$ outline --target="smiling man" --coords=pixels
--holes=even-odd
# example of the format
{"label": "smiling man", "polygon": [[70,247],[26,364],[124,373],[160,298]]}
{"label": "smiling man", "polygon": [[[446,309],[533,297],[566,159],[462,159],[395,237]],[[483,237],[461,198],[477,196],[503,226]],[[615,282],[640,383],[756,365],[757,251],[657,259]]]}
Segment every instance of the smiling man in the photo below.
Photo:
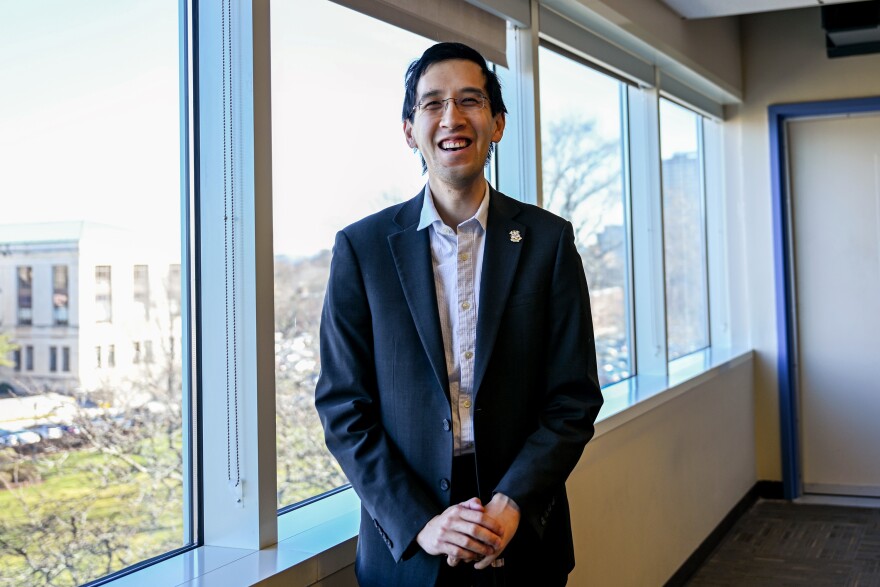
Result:
{"label": "smiling man", "polygon": [[503,136],[506,112],[498,80],[479,53],[458,43],[440,43],[428,49],[407,71],[402,127],[408,145],[419,152],[429,179],[419,196],[348,226],[337,235],[321,326],[321,374],[316,391],[316,405],[324,426],[326,442],[361,499],[362,508],[356,571],[361,586],[564,586],[574,559],[565,482],[591,436],[601,402],[587,286],[570,223],[537,207],[519,202],[492,189],[483,173],[494,146]]}

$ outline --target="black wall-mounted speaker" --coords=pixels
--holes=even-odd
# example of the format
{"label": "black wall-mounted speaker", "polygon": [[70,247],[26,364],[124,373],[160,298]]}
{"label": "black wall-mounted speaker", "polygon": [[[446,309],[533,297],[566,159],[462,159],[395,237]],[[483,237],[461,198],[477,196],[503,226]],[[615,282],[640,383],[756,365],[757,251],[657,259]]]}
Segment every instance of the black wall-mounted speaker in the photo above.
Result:
{"label": "black wall-mounted speaker", "polygon": [[828,57],[840,57],[880,52],[880,0],[871,0],[861,2],[827,5],[821,6],[822,26],[826,34],[826,45]]}

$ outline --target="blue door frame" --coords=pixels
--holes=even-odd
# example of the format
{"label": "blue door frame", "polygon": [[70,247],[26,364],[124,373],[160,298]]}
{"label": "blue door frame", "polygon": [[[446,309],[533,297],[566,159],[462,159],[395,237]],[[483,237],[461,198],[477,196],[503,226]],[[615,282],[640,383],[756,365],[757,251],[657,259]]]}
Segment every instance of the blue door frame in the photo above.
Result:
{"label": "blue door frame", "polygon": [[808,117],[840,115],[880,111],[880,97],[771,105],[768,109],[769,121],[772,194],[773,236],[778,352],[778,376],[782,466],[784,495],[786,499],[794,499],[802,494],[798,416],[798,400],[795,382],[795,318],[792,300],[793,269],[790,265],[791,258],[788,217],[786,173],[787,153],[785,123],[790,120]]}

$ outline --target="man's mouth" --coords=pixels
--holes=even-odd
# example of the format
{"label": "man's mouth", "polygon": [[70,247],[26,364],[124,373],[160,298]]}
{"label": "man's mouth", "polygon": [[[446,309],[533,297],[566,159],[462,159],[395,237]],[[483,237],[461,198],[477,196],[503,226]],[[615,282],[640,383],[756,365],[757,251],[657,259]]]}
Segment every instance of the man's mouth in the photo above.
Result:
{"label": "man's mouth", "polygon": [[454,139],[450,140],[445,140],[440,143],[440,148],[445,151],[457,151],[465,148],[470,145],[472,141],[468,139]]}

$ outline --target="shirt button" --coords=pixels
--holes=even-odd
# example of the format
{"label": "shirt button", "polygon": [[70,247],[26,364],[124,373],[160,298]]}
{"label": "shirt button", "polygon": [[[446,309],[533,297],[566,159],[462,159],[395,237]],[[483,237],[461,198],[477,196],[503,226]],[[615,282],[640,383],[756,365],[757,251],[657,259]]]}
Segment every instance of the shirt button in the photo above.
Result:
{"label": "shirt button", "polygon": [[462,261],[466,261],[469,259],[469,255],[467,253],[463,253],[459,255],[459,260]]}
{"label": "shirt button", "polygon": [[470,359],[473,357],[473,353],[471,351],[467,351],[463,354],[466,359]]}
{"label": "shirt button", "polygon": [[467,399],[462,403],[463,407],[467,409],[471,407],[472,403],[471,400]]}
{"label": "shirt button", "polygon": [[450,486],[450,484],[448,480],[444,478],[443,477],[440,481],[440,487],[442,491],[448,491]]}
{"label": "shirt button", "polygon": [[450,423],[448,419],[443,419],[442,422],[442,429],[445,431],[449,431],[451,428]]}
{"label": "shirt button", "polygon": [[469,302],[464,302],[461,304],[461,308],[465,310],[469,309],[471,306]]}

